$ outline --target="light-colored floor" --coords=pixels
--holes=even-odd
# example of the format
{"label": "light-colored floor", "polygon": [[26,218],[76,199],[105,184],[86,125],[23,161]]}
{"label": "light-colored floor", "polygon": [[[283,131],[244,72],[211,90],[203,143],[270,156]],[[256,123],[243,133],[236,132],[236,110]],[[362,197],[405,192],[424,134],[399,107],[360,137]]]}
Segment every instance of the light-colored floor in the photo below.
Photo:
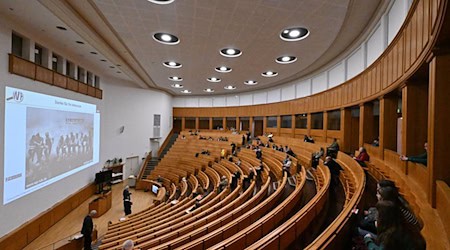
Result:
{"label": "light-colored floor", "polygon": [[[36,239],[23,249],[26,250],[36,250],[40,249],[45,250],[49,250],[62,244],[69,237],[80,232],[84,217],[87,215],[88,211],[89,202],[96,198],[98,196],[93,196],[78,207]],[[107,225],[109,221],[118,221],[118,219],[124,216],[122,194],[124,183],[120,183],[112,186],[112,206],[110,210],[99,218],[94,218],[93,220],[98,232],[99,239],[107,232]],[[155,196],[150,192],[137,191],[133,189],[129,189],[132,194],[131,198],[133,203],[132,208],[132,213],[140,212],[151,205]]]}

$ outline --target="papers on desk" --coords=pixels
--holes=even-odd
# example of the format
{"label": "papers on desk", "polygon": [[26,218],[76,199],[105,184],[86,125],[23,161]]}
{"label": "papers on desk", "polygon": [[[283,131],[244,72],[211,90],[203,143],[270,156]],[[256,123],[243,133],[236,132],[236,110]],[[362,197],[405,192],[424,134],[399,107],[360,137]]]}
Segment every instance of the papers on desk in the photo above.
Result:
{"label": "papers on desk", "polygon": [[76,240],[84,237],[83,236],[82,234],[77,234],[73,236],[72,235],[72,240]]}
{"label": "papers on desk", "polygon": [[124,217],[122,217],[118,220],[121,222],[125,221],[127,219]]}

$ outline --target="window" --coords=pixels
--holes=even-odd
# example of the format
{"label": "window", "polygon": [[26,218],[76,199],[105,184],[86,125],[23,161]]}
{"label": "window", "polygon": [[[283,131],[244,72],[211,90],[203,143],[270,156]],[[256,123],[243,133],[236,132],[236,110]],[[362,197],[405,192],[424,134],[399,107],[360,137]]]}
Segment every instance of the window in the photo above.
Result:
{"label": "window", "polygon": [[199,120],[199,129],[209,129],[209,117],[200,117]]}
{"label": "window", "polygon": [[247,131],[251,130],[250,129],[250,121],[249,117],[240,117],[240,130]]}
{"label": "window", "polygon": [[284,115],[286,116],[281,116],[281,128],[292,128],[292,116],[290,115]]}
{"label": "window", "polygon": [[227,117],[226,120],[226,126],[228,129],[235,128],[236,130],[236,117]]}
{"label": "window", "polygon": [[85,83],[86,83],[85,72],[85,71],[82,67],[78,67],[78,71],[77,80],[82,82]]}
{"label": "window", "polygon": [[37,64],[42,66],[43,64],[43,48],[38,45],[35,45],[35,61],[33,61]]}
{"label": "window", "polygon": [[321,112],[319,113],[315,113],[311,114],[311,129],[323,129],[323,113]]}
{"label": "window", "polygon": [[196,118],[194,117],[186,117],[185,120],[185,128],[188,129],[195,129],[195,122]]}
{"label": "window", "polygon": [[12,54],[18,56],[18,57],[22,57],[23,39],[23,38],[14,33],[12,33]]}
{"label": "window", "polygon": [[340,130],[340,125],[341,121],[340,117],[341,113],[340,110],[336,110],[328,112],[328,116],[327,129],[330,130]]}
{"label": "window", "polygon": [[270,116],[268,117],[267,118],[267,128],[277,128],[277,116]]}
{"label": "window", "polygon": [[52,70],[53,70],[60,73],[62,72],[62,67],[60,67],[60,58],[57,54],[53,54],[52,57]]}
{"label": "window", "polygon": [[94,80],[94,87],[99,88],[100,88],[100,80],[99,76],[95,75]]}
{"label": "window", "polygon": [[300,129],[307,129],[307,114],[299,114],[295,115],[295,128]]}
{"label": "window", "polygon": [[213,120],[213,128],[211,129],[223,129],[223,118],[221,117],[214,117]]}
{"label": "window", "polygon": [[94,86],[93,77],[93,76],[92,72],[88,71],[87,72],[87,84],[91,86]]}

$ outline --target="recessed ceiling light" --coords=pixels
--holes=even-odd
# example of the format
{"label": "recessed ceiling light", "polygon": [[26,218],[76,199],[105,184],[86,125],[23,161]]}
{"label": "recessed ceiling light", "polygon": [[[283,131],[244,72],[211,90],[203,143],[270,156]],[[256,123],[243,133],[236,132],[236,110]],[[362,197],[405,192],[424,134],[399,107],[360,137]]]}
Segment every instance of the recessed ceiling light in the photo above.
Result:
{"label": "recessed ceiling light", "polygon": [[224,89],[229,90],[234,90],[237,88],[235,86],[229,85],[227,86],[225,86]]}
{"label": "recessed ceiling light", "polygon": [[120,64],[116,64],[116,66],[120,67],[121,65]]}
{"label": "recessed ceiling light", "polygon": [[181,93],[183,93],[187,94],[191,93],[191,91],[186,89],[184,90],[182,90]]}
{"label": "recessed ceiling light", "polygon": [[169,4],[175,1],[173,0],[148,0],[148,1],[153,3],[162,5]]}
{"label": "recessed ceiling light", "polygon": [[221,55],[227,57],[237,57],[241,55],[242,55],[242,51],[238,49],[234,48],[223,48],[225,49],[221,49],[220,52]]}
{"label": "recessed ceiling light", "polygon": [[122,72],[120,71],[115,72],[119,74]]}
{"label": "recessed ceiling light", "polygon": [[258,84],[258,82],[253,80],[248,80],[244,82],[244,84],[249,85],[254,85]]}
{"label": "recessed ceiling light", "polygon": [[153,35],[153,39],[158,42],[169,45],[175,45],[179,43],[180,42],[179,38],[174,35],[166,33],[156,33]]}
{"label": "recessed ceiling light", "polygon": [[216,77],[211,77],[207,78],[207,81],[215,83],[217,83],[221,81],[221,79]]}
{"label": "recessed ceiling light", "polygon": [[66,31],[68,29],[62,26],[56,26],[56,28],[62,30]]}
{"label": "recessed ceiling light", "polygon": [[104,59],[101,59],[102,62],[106,62],[108,60]]}
{"label": "recessed ceiling light", "polygon": [[267,77],[273,77],[278,75],[278,73],[273,71],[265,71],[267,72],[263,72],[262,75],[262,76]]}
{"label": "recessed ceiling light", "polygon": [[110,66],[110,68],[116,68],[114,66]]}
{"label": "recessed ceiling light", "polygon": [[183,88],[183,85],[179,84],[172,84],[171,87],[176,88]]}
{"label": "recessed ceiling light", "polygon": [[89,53],[96,55],[98,53],[94,51],[93,51]]}
{"label": "recessed ceiling light", "polygon": [[176,76],[171,76],[170,75],[169,80],[176,81],[181,81],[184,80],[180,77]]}
{"label": "recessed ceiling light", "polygon": [[181,68],[182,66],[182,64],[174,61],[165,61],[167,62],[163,62],[163,65],[170,68]]}
{"label": "recessed ceiling light", "polygon": [[84,44],[84,42],[82,41],[76,41],[76,43],[80,44]]}
{"label": "recessed ceiling light", "polygon": [[219,66],[221,67],[217,67],[214,69],[218,72],[223,73],[227,73],[232,71],[232,69],[228,67],[224,66]]}
{"label": "recessed ceiling light", "polygon": [[213,93],[214,91],[214,89],[208,88],[206,89],[205,89],[202,91],[209,93]]}
{"label": "recessed ceiling light", "polygon": [[293,56],[283,56],[276,58],[276,62],[282,64],[287,64],[292,63],[296,61],[297,61],[297,57]]}
{"label": "recessed ceiling light", "polygon": [[310,33],[308,29],[300,27],[294,27],[296,28],[292,28],[284,29],[280,34],[280,38],[285,41],[298,41],[306,38]]}

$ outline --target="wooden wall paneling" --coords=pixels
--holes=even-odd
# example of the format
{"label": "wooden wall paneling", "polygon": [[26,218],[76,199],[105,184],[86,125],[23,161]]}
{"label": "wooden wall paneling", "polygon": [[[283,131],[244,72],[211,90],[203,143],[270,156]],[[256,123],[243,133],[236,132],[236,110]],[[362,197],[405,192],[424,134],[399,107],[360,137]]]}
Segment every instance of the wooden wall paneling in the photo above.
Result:
{"label": "wooden wall paneling", "polygon": [[392,81],[390,82],[393,82],[397,80],[400,76],[402,76],[401,72],[398,71],[398,65],[401,60],[401,59],[399,56],[399,48],[397,44],[393,47],[391,54],[392,54]]}
{"label": "wooden wall paneling", "polygon": [[281,116],[277,116],[277,123],[276,134],[279,135],[281,134]]}
{"label": "wooden wall paneling", "polygon": [[417,16],[417,49],[416,54],[419,56],[423,48],[423,28],[424,22],[423,3],[426,1],[419,1],[418,5],[417,6],[417,12],[416,10]]}
{"label": "wooden wall paneling", "polygon": [[[195,117],[195,129],[198,130],[199,128],[199,117]],[[225,126],[222,127],[225,129],[226,129],[226,123],[225,121]],[[226,119],[225,116],[224,119]]]}
{"label": "wooden wall paneling", "polygon": [[323,128],[324,140],[326,143],[327,139],[325,138],[327,138],[328,122],[328,112],[323,112]]}
{"label": "wooden wall paneling", "polygon": [[450,188],[448,184],[443,181],[438,180],[437,182],[436,180],[436,208],[439,214],[447,235],[450,240],[450,214],[448,210],[449,207],[450,209]]}
{"label": "wooden wall paneling", "polygon": [[415,12],[412,17],[411,22],[412,25],[411,30],[411,52],[410,50],[411,56],[411,64],[412,64],[416,61],[417,57],[417,39],[418,41],[417,35],[418,31],[417,30],[417,16],[418,16],[417,12]]}
{"label": "wooden wall paneling", "polygon": [[267,132],[267,117],[265,116],[263,116],[263,134],[266,134]]}
{"label": "wooden wall paneling", "polygon": [[102,99],[102,92],[104,92],[100,89],[96,88],[95,97],[101,99]]}
{"label": "wooden wall paneling", "polygon": [[307,116],[307,135],[311,135],[311,126],[312,124],[311,113],[308,113]]}
{"label": "wooden wall paneling", "polygon": [[448,140],[450,137],[449,123],[450,125],[450,105],[448,105],[448,101],[450,98],[450,79],[448,76],[448,70],[450,67],[450,54],[439,56],[433,57],[430,64],[429,85],[428,120],[428,168],[430,172],[430,178],[429,182],[430,186],[430,191],[429,196],[432,206],[435,207],[436,203],[436,190],[435,181],[438,179],[445,181],[446,183],[450,183],[450,169],[447,163],[448,161]]}
{"label": "wooden wall paneling", "polygon": [[361,105],[360,106],[360,112],[359,133],[359,144],[357,145],[361,146],[365,143],[370,143],[372,142],[374,138],[373,131],[373,107],[372,103],[365,103]]}
{"label": "wooden wall paneling", "polygon": [[396,46],[398,47],[398,56],[397,67],[397,71],[399,74],[398,78],[400,78],[405,73],[404,62],[404,38],[403,33],[401,37],[400,35],[399,41]]}
{"label": "wooden wall paneling", "polygon": [[78,89],[79,93],[86,94],[88,93],[88,85],[81,82],[78,82]]}
{"label": "wooden wall paneling", "polygon": [[9,54],[9,72],[12,73],[25,77],[32,79],[35,79],[35,74],[36,68],[35,64],[22,58],[16,56],[12,54]]}
{"label": "wooden wall paneling", "polygon": [[412,27],[411,23],[408,23],[406,27],[405,34],[405,55],[405,68],[409,68],[411,65],[411,27]]}
{"label": "wooden wall paneling", "polygon": [[209,117],[209,130],[212,130],[213,128],[213,118],[211,117]]}
{"label": "wooden wall paneling", "polygon": [[291,129],[292,127],[291,134],[292,132],[291,137],[294,138],[295,138],[295,134],[296,126],[295,121],[296,123],[295,116],[296,115],[291,115]]}
{"label": "wooden wall paneling", "polygon": [[399,159],[400,155],[396,152],[391,150],[385,149],[384,150],[384,160],[386,168],[386,170],[392,169],[400,173],[407,174],[407,169],[406,164],[408,162],[402,161]]}
{"label": "wooden wall paneling", "polygon": [[93,86],[87,85],[88,87],[88,93],[86,93],[90,96],[95,97],[95,88]]}
{"label": "wooden wall paneling", "polygon": [[379,144],[380,149],[381,147],[380,158],[384,160],[384,150],[382,149],[387,149],[395,151],[397,147],[397,106],[398,98],[394,96],[385,96],[380,99],[380,113]]}
{"label": "wooden wall paneling", "polygon": [[381,80],[382,84],[382,89],[384,89],[388,87],[389,85],[389,83],[387,79],[388,71],[388,60],[386,56],[381,60],[382,67],[382,71],[381,76],[382,76]]}
{"label": "wooden wall paneling", "polygon": [[53,72],[53,84],[56,86],[67,89],[67,77],[63,75],[56,72]]}
{"label": "wooden wall paneling", "polygon": [[423,10],[423,47],[426,47],[428,43],[429,35],[430,37],[430,17],[431,19],[430,10],[430,2],[432,1],[423,1],[424,5]]}
{"label": "wooden wall paneling", "polygon": [[351,110],[347,108],[348,109],[343,108],[342,110],[341,108],[341,123],[340,127],[341,131],[341,139],[340,143],[341,147],[344,152],[350,152],[351,132]]}
{"label": "wooden wall paneling", "polygon": [[185,117],[182,117],[182,123],[181,121],[182,124],[181,126],[183,131],[184,130],[186,129],[186,121]]}
{"label": "wooden wall paneling", "polygon": [[68,78],[67,81],[67,89],[78,92],[78,81],[74,79],[70,78]]}
{"label": "wooden wall paneling", "polygon": [[[226,129],[227,125],[226,127],[226,115],[224,115],[222,119],[222,125],[223,129]],[[197,119],[196,121],[196,128],[197,126]]]}
{"label": "wooden wall paneling", "polygon": [[36,65],[36,74],[35,79],[42,82],[49,84],[53,84],[53,72],[49,69],[42,66]]}
{"label": "wooden wall paneling", "polygon": [[407,162],[408,168],[407,166],[408,172],[408,176],[410,179],[415,181],[422,189],[429,198],[429,188],[430,190],[429,181],[429,176],[428,172],[427,167],[423,166],[423,165],[410,162]]}

